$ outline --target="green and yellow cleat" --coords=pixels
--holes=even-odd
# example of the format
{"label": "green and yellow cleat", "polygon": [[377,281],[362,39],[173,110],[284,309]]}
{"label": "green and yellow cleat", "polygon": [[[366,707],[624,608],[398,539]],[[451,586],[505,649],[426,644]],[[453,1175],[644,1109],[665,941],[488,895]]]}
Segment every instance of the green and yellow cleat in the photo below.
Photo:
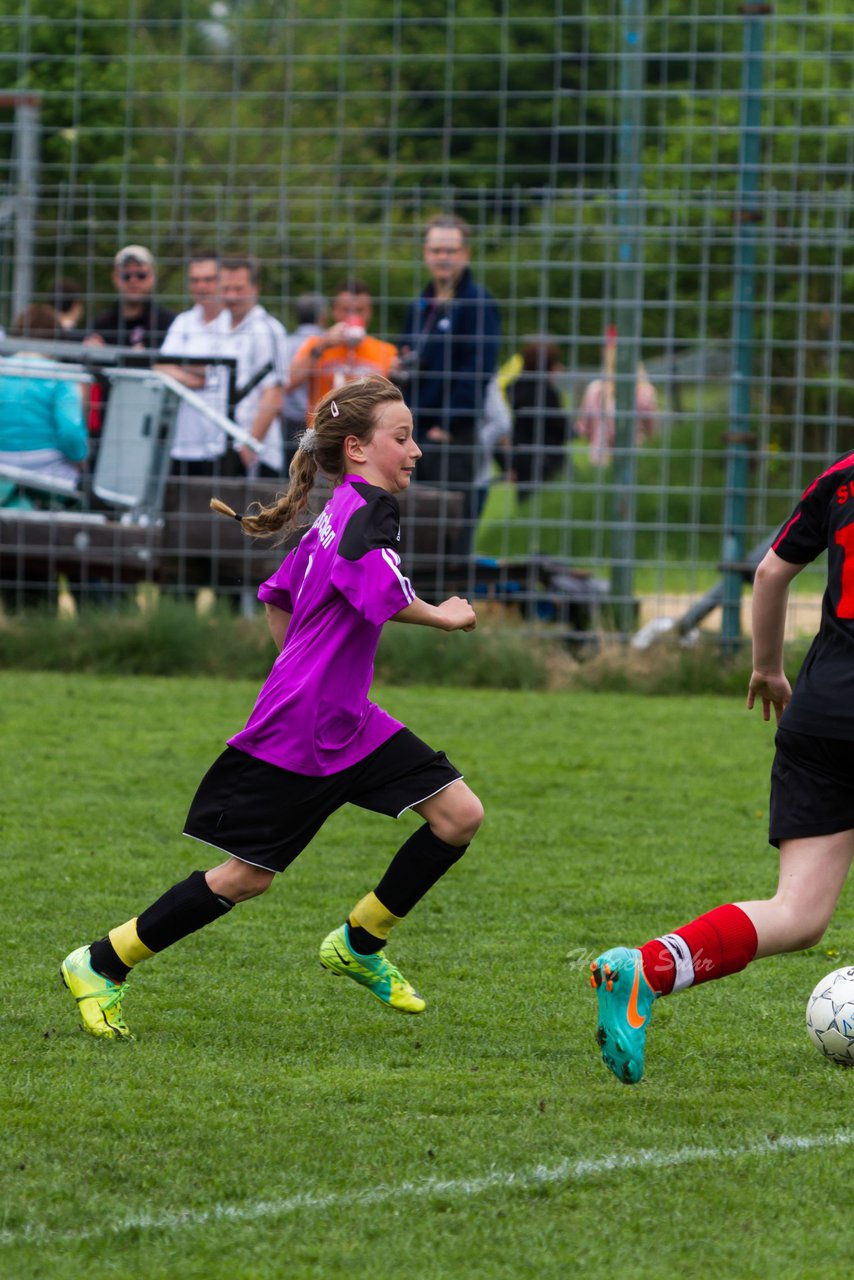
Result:
{"label": "green and yellow cleat", "polygon": [[85,1030],[98,1038],[120,1039],[130,1041],[134,1039],[123,1018],[121,1001],[127,990],[127,983],[117,984],[94,970],[91,964],[90,947],[84,946],[77,949],[65,958],[60,967],[60,973],[64,983],[75,999]]}
{"label": "green and yellow cleat", "polygon": [[655,994],[644,976],[640,950],[617,946],[607,951],[591,964],[591,985],[598,993],[598,1023],[596,1036],[605,1064],[619,1080],[627,1084],[637,1083],[643,1077],[645,1040]]}
{"label": "green and yellow cleat", "polygon": [[383,951],[367,955],[355,952],[350,945],[348,925],[346,923],[326,936],[320,948],[320,961],[322,966],[336,974],[347,976],[367,988],[382,1002],[399,1011],[412,1014],[421,1013],[427,1004],[395,966],[390,963]]}

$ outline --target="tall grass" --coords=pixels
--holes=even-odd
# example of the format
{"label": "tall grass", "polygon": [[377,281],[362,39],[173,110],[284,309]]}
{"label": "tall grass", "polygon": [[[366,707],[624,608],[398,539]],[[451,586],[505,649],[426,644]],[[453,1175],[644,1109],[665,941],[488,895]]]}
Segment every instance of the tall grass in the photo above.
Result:
{"label": "tall grass", "polygon": [[[592,634],[583,649],[570,650],[559,637],[489,617],[471,634],[446,634],[422,627],[390,624],[384,630],[376,662],[377,679],[393,685],[427,684],[442,687],[524,690],[569,688],[665,694],[680,692],[735,693],[745,688],[749,672],[749,649],[723,660],[716,637],[704,634],[691,646],[666,637],[644,653]],[[76,618],[62,619],[46,611],[30,611],[0,624],[0,667],[7,669],[115,675],[210,676],[228,679],[245,678],[260,683],[268,673],[276,654],[263,617],[242,618],[223,606],[210,616],[200,618],[188,603],[163,598],[156,609],[82,607]],[[806,641],[799,641],[790,648],[787,669],[794,675],[805,653]]]}

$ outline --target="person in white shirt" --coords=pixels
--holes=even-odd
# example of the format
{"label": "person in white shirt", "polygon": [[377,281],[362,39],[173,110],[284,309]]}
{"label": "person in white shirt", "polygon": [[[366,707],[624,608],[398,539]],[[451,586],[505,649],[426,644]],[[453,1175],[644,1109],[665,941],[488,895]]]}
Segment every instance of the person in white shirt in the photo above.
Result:
{"label": "person in white shirt", "polygon": [[257,302],[259,291],[259,273],[257,261],[249,257],[224,259],[221,265],[221,286],[223,302],[230,313],[231,327],[228,336],[228,351],[238,359],[235,422],[264,445],[258,456],[249,446],[238,446],[236,452],[247,472],[253,475],[279,477],[283,476],[284,458],[280,417],[287,374],[286,361],[286,329]]}
{"label": "person in white shirt", "polygon": [[[190,258],[187,269],[188,290],[195,304],[192,308],[179,314],[171,324],[161,348],[161,354],[173,358],[228,355],[228,336],[231,326],[231,319],[223,304],[220,285],[220,260],[215,252],[201,251]],[[221,469],[228,444],[226,433],[192,406],[182,403],[179,408],[172,448],[173,472],[184,475],[213,475]],[[156,366],[194,391],[212,407],[225,415],[228,402],[228,366],[212,363],[206,366],[175,363]]]}

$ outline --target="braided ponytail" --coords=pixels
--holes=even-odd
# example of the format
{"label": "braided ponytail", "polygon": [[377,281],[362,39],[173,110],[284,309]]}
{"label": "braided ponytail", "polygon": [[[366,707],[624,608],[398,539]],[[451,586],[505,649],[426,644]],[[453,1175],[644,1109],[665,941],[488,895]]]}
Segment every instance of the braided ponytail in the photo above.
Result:
{"label": "braided ponytail", "polygon": [[375,428],[375,410],[383,404],[404,399],[398,387],[385,378],[374,376],[358,379],[330,392],[318,403],[311,427],[301,437],[289,470],[288,490],[269,506],[253,503],[247,513],[237,514],[218,498],[211,498],[210,509],[239,521],[245,533],[257,537],[270,537],[282,531],[281,542],[295,525],[301,512],[306,508],[318,472],[339,484],[345,473],[344,442],[350,435],[369,442]]}

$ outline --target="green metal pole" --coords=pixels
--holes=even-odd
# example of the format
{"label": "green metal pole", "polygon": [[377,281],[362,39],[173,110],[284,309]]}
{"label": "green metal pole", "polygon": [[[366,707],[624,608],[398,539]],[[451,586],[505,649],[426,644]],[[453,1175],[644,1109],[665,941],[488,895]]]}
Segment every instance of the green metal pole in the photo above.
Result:
{"label": "green metal pole", "polygon": [[641,327],[641,312],[643,296],[642,255],[641,151],[643,132],[644,52],[643,31],[645,0],[620,0],[623,16],[620,67],[620,125],[618,139],[618,180],[617,203],[618,257],[615,274],[615,315],[617,334],[615,381],[615,446],[613,472],[615,504],[611,543],[611,589],[618,630],[626,636],[635,629],[633,588],[635,557],[636,503],[635,389]]}
{"label": "green metal pole", "polygon": [[753,352],[754,292],[757,229],[761,216],[757,206],[761,136],[762,82],[764,33],[762,19],[772,11],[770,5],[748,3],[740,7],[745,18],[742,87],[738,201],[736,211],[736,250],[734,283],[733,350],[725,494],[723,546],[723,583],[721,645],[724,652],[737,650],[741,637],[741,596],[745,573],[745,550],[747,514],[749,455],[754,441],[750,419]]}

